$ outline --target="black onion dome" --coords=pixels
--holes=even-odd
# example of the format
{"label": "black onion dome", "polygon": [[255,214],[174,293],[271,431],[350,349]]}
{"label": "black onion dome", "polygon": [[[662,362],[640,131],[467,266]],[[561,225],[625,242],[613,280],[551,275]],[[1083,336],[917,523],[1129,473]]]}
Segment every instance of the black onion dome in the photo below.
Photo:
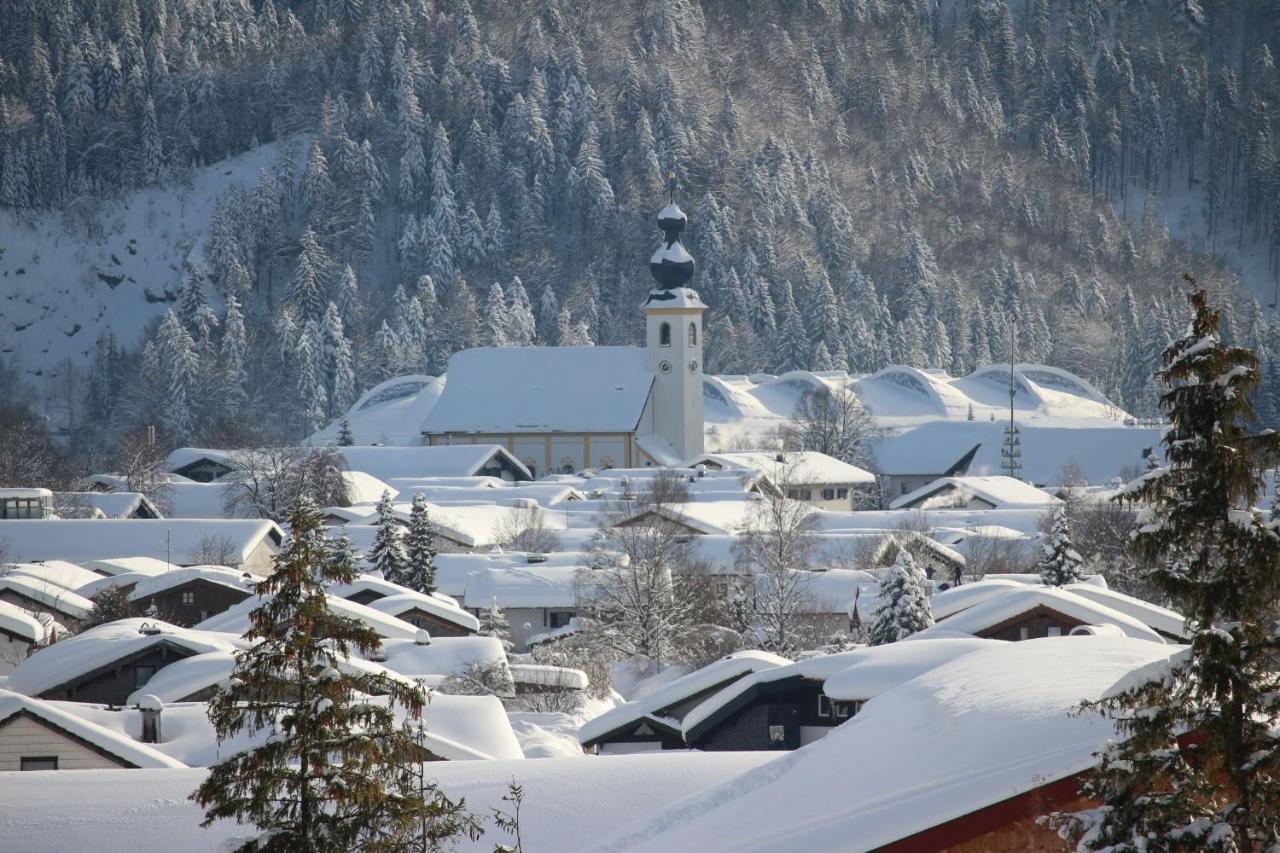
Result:
{"label": "black onion dome", "polygon": [[661,289],[669,290],[681,287],[688,283],[694,274],[695,266],[694,260],[680,243],[679,237],[687,221],[687,217],[674,201],[674,189],[670,202],[658,214],[657,223],[664,233],[663,244],[652,255],[649,266],[652,275]]}

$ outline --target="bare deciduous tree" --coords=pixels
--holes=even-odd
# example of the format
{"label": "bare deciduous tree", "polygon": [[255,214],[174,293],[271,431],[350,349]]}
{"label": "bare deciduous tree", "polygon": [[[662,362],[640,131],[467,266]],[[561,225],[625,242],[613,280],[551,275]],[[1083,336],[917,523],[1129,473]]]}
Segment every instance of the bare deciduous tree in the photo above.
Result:
{"label": "bare deciduous tree", "polygon": [[529,502],[504,515],[495,528],[495,541],[507,550],[544,554],[558,551],[561,546],[561,538],[558,532],[547,523],[547,512],[533,501]]}
{"label": "bare deciduous tree", "polygon": [[817,451],[851,464],[870,469],[875,469],[869,446],[878,433],[871,415],[852,391],[841,389],[811,389],[802,395],[792,416],[792,423],[782,434],[785,449]]}
{"label": "bare deciduous tree", "polygon": [[240,554],[234,542],[230,537],[223,535],[209,535],[201,538],[188,555],[188,562],[193,565],[234,566],[240,564]]}
{"label": "bare deciduous tree", "polygon": [[338,450],[332,447],[308,448],[286,446],[232,452],[230,459],[236,471],[225,478],[224,510],[229,517],[258,517],[281,521],[301,497],[309,497],[318,507],[350,505],[349,486],[343,474],[345,462]]}

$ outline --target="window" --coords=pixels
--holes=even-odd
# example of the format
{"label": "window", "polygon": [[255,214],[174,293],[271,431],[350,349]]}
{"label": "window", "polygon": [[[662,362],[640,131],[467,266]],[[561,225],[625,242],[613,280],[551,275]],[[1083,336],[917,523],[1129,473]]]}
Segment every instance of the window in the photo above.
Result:
{"label": "window", "polygon": [[598,467],[602,470],[608,470],[614,468],[615,466],[614,460],[610,457],[606,456],[599,461]]}
{"label": "window", "polygon": [[570,457],[564,457],[560,463],[560,473],[565,474],[571,474],[575,472],[576,466],[575,462]]}
{"label": "window", "polygon": [[157,667],[153,665],[140,665],[135,667],[134,689],[143,687],[155,674]]}
{"label": "window", "polygon": [[837,499],[844,500],[849,497],[849,489],[845,488],[838,488],[837,491]]}
{"label": "window", "polygon": [[900,485],[900,495],[906,495],[910,491],[908,483],[904,481]]}
{"label": "window", "polygon": [[770,725],[768,729],[769,747],[772,748],[778,747],[779,748],[785,747],[785,727],[782,725]]}
{"label": "window", "polygon": [[1030,632],[1028,627],[1024,626],[1019,629],[1020,633],[1020,640],[1027,640],[1030,636]]}
{"label": "window", "polygon": [[181,593],[181,603],[185,605],[191,605],[195,603],[194,591],[185,591]]}
{"label": "window", "polygon": [[551,611],[549,614],[550,627],[554,628],[558,628],[566,626],[574,616],[573,612],[569,611]]}
{"label": "window", "polygon": [[1062,628],[1058,626],[1050,626],[1048,629],[1047,636],[1052,637],[1058,637],[1062,636]]}
{"label": "window", "polygon": [[787,495],[789,499],[805,501],[811,500],[812,496],[812,490],[808,489],[789,489]]}
{"label": "window", "polygon": [[688,331],[689,347],[695,347],[698,345],[698,339],[696,323],[691,322],[688,327]]}
{"label": "window", "polygon": [[20,771],[58,770],[58,756],[49,756],[27,757],[25,756],[20,758]]}
{"label": "window", "polygon": [[828,696],[824,695],[818,695],[818,716],[821,718],[830,718],[833,714],[832,703]]}
{"label": "window", "polygon": [[836,494],[835,490],[830,488],[822,489],[822,494],[823,500],[828,501],[834,500],[836,498]]}
{"label": "window", "polygon": [[671,329],[669,323],[663,322],[659,328],[659,345],[665,347],[671,347]]}

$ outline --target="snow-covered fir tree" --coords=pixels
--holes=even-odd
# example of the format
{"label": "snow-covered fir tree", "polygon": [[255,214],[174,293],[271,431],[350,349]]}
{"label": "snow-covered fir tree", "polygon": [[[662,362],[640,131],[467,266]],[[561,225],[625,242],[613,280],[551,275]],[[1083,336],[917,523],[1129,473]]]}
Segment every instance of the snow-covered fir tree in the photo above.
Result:
{"label": "snow-covered fir tree", "polygon": [[1051,529],[1043,546],[1038,568],[1042,582],[1046,585],[1059,587],[1080,581],[1083,559],[1073,546],[1066,503],[1055,508]]}
{"label": "snow-covered fir tree", "polygon": [[338,446],[353,446],[355,442],[349,421],[345,416],[340,421],[337,442]]}
{"label": "snow-covered fir tree", "polygon": [[1121,737],[1110,743],[1080,793],[1101,807],[1054,816],[1055,824],[1083,850],[1150,850],[1264,851],[1280,847],[1280,668],[1276,665],[1277,629],[1276,603],[1280,598],[1280,532],[1254,507],[1264,485],[1259,473],[1280,460],[1280,433],[1251,431],[1253,392],[1259,380],[1258,361],[1249,350],[1225,345],[1219,337],[1221,313],[1209,304],[1207,294],[1188,277],[1193,317],[1186,333],[1165,349],[1160,379],[1167,386],[1159,401],[1171,424],[1162,438],[1168,462],[1128,485],[1121,497],[1140,506],[1133,542],[1152,567],[1148,578],[1185,616],[1190,645],[1147,673],[1149,678],[1090,705],[1113,720]]}
{"label": "snow-covered fir tree", "polygon": [[408,565],[408,556],[405,546],[405,535],[404,530],[395,513],[390,491],[384,491],[376,507],[375,537],[367,556],[368,561],[374,570],[380,572],[385,579],[394,583],[406,585]]}
{"label": "snow-covered fir tree", "polygon": [[868,635],[870,645],[881,645],[902,640],[934,624],[932,613],[924,588],[926,581],[925,575],[905,547],[899,546],[897,557],[894,564],[886,569],[884,578],[880,586],[879,599]]}
{"label": "snow-covered fir tree", "polygon": [[437,552],[436,534],[430,519],[427,501],[422,494],[418,492],[412,499],[409,527],[404,539],[404,548],[406,559],[403,580],[393,578],[389,578],[421,593],[430,594],[436,591],[435,559]]}
{"label": "snow-covered fir tree", "polygon": [[504,610],[495,597],[489,605],[482,611],[479,630],[477,632],[478,636],[492,637],[501,641],[505,652],[509,655],[513,652],[514,646],[510,636],[510,624]]}

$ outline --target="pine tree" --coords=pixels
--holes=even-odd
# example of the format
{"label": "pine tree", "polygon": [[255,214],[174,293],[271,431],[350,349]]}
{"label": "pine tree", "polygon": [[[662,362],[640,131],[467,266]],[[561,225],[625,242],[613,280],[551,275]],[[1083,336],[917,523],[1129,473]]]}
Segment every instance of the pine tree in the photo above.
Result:
{"label": "pine tree", "polygon": [[1173,656],[1152,679],[1088,706],[1113,718],[1122,739],[1106,748],[1081,793],[1103,807],[1055,817],[1054,822],[1084,850],[1156,850],[1264,851],[1280,847],[1280,682],[1276,603],[1280,598],[1280,537],[1255,506],[1264,484],[1259,473],[1280,459],[1280,434],[1248,431],[1254,415],[1250,398],[1259,381],[1257,360],[1248,350],[1224,345],[1219,338],[1219,311],[1209,305],[1206,294],[1189,278],[1194,316],[1187,333],[1165,349],[1160,379],[1168,386],[1159,403],[1171,422],[1163,440],[1169,465],[1152,470],[1126,488],[1123,497],[1140,505],[1133,540],[1137,550],[1153,567],[1147,578],[1185,617],[1191,646]]}
{"label": "pine tree", "polygon": [[[345,662],[354,653],[368,658],[382,646],[378,634],[358,621],[330,610],[325,585],[352,582],[357,573],[348,548],[336,547],[325,537],[316,506],[304,498],[291,512],[289,541],[275,560],[272,574],[257,586],[262,603],[252,612],[245,638],[252,645],[239,654],[229,684],[217,689],[208,711],[220,743],[246,733],[269,732],[267,741],[215,764],[191,798],[206,809],[204,826],[227,817],[258,828],[264,833],[241,846],[239,851],[344,851],[356,849],[405,850],[424,821],[430,820],[438,831],[464,814],[434,789],[419,791],[403,783],[405,766],[424,758],[410,726],[399,723],[397,709],[417,720],[427,700],[423,690],[380,674],[349,670]],[[385,701],[370,701],[369,696],[386,696]]]}
{"label": "pine tree", "polygon": [[337,442],[338,446],[347,447],[355,445],[354,439],[348,419],[344,416],[340,422]]}
{"label": "pine tree", "polygon": [[505,295],[500,284],[495,281],[491,286],[485,302],[482,322],[484,341],[487,346],[502,347],[508,345],[508,326],[507,305]]}
{"label": "pine tree", "polygon": [[395,581],[424,594],[434,593],[436,589],[435,567],[434,562],[437,551],[435,531],[429,517],[428,505],[423,495],[419,493],[413,497],[408,531],[404,541],[407,562],[403,581]]}
{"label": "pine tree", "polygon": [[374,570],[381,572],[383,578],[394,583],[405,585],[409,558],[405,548],[403,528],[395,514],[390,491],[384,491],[376,507],[377,516],[375,537],[368,554],[368,561]]}
{"label": "pine tree", "polygon": [[925,578],[911,554],[900,543],[896,562],[886,570],[886,575],[880,586],[879,599],[869,635],[869,644],[881,645],[901,640],[935,624],[924,589]]}
{"label": "pine tree", "polygon": [[1047,541],[1043,545],[1039,569],[1042,582],[1046,585],[1059,587],[1082,580],[1080,571],[1083,559],[1072,545],[1070,527],[1065,503],[1055,509],[1052,528]]}
{"label": "pine tree", "polygon": [[477,635],[496,638],[502,643],[505,652],[509,655],[514,651],[514,645],[510,638],[510,625],[503,609],[495,596],[489,606],[483,610]]}

